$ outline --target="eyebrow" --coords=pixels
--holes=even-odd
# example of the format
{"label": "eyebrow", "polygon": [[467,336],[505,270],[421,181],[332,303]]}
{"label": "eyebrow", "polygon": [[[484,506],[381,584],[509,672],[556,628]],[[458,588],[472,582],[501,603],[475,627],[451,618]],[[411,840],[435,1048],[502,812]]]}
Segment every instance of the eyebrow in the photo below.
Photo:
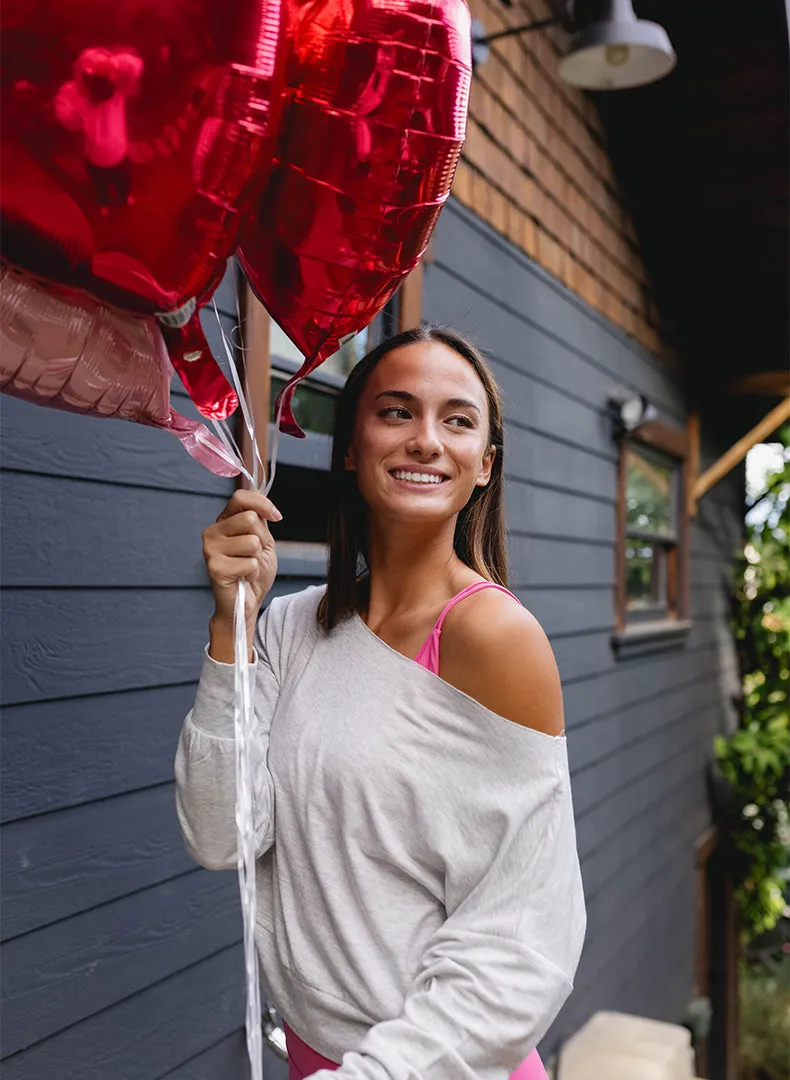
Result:
{"label": "eyebrow", "polygon": [[[376,400],[383,397],[391,397],[407,403],[413,403],[417,401],[416,396],[404,390],[386,390],[381,392],[377,395]],[[446,401],[444,405],[454,408],[471,408],[480,414],[482,409],[474,402],[468,399],[462,398],[451,398]]]}

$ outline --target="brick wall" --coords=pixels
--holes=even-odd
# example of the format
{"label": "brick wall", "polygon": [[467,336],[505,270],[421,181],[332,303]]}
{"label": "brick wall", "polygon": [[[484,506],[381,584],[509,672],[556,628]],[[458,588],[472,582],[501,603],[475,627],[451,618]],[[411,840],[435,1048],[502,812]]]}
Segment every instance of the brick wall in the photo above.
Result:
{"label": "brick wall", "polygon": [[[559,28],[493,42],[488,60],[476,70],[472,88],[468,135],[452,194],[590,304],[651,350],[671,360],[671,353],[641,257],[635,231],[608,157],[605,135],[596,110],[586,96],[563,83],[557,70],[567,37]],[[508,8],[499,0],[470,0],[473,17],[479,19],[488,33],[552,14],[546,0],[529,0]]]}

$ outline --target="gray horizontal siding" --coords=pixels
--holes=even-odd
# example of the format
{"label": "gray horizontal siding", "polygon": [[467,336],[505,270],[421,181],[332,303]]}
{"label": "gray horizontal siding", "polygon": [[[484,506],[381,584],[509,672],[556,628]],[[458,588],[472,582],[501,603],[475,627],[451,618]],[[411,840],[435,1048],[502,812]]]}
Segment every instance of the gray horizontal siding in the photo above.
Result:
{"label": "gray horizontal siding", "polygon": [[[201,554],[201,529],[214,520],[235,485],[201,469],[169,434],[127,423],[78,417],[2,397],[0,492],[3,544],[1,817],[2,821],[2,1074],[12,1080],[102,1080],[109,1075],[130,1080],[153,1080],[170,1075],[189,1080],[242,1074],[247,1056],[242,1035],[244,985],[236,876],[213,875],[197,868],[184,849],[175,815],[172,778],[174,750],[181,721],[193,699],[212,604]],[[310,438],[306,445],[284,440],[283,460],[297,465],[325,452],[325,443]],[[313,570],[288,556],[277,591],[291,591],[310,581]],[[227,280],[218,294],[227,328],[232,324],[232,297]],[[174,407],[195,417],[194,408],[176,381],[173,390]],[[266,1080],[282,1080],[283,1066],[267,1055]],[[203,319],[217,351],[216,319],[211,313]]]}
{"label": "gray horizontal siding", "polygon": [[[4,1074],[10,1080],[101,1080],[111,1073],[122,1080],[211,1080],[244,1072],[243,985],[235,879],[195,869],[180,841],[173,807],[172,758],[181,718],[192,701],[211,604],[201,557],[200,532],[216,515],[233,486],[198,468],[172,437],[126,423],[83,419],[3,399],[3,750],[2,759]],[[589,912],[588,941],[574,993],[543,1049],[600,1007],[620,1007],[678,1020],[690,987],[693,841],[708,821],[701,775],[713,732],[722,728],[736,671],[725,625],[731,556],[740,537],[734,484],[723,485],[704,500],[692,537],[692,631],[681,647],[619,663],[612,652],[616,466],[606,401],[611,388],[626,385],[649,395],[667,422],[683,423],[685,407],[680,380],[462,209],[451,203],[439,224],[435,261],[425,270],[424,314],[468,332],[486,347],[504,395],[508,523],[514,587],[551,636],[564,684],[579,837]],[[293,466],[326,468],[327,439],[282,440],[281,460]],[[290,551],[282,561],[277,591],[291,591],[320,577],[320,566]],[[226,283],[218,300],[230,326],[233,306]],[[268,1058],[266,1080],[280,1079],[283,1067]],[[176,387],[177,408],[193,408]]]}
{"label": "gray horizontal siding", "polygon": [[243,1010],[243,984],[237,975],[243,962],[237,945],[224,949],[126,998],[113,1007],[96,1012],[89,1018],[64,1030],[3,1061],[3,1080],[104,1080],[108,1075],[120,1080],[149,1080],[161,1077],[213,1047],[237,1031]]}
{"label": "gray horizontal siding", "polygon": [[[538,616],[552,641],[563,681],[579,845],[588,905],[588,936],[575,990],[542,1048],[547,1053],[598,1008],[620,1008],[678,1022],[692,990],[694,906],[693,843],[709,822],[703,774],[713,735],[727,724],[738,676],[727,624],[733,554],[739,542],[742,513],[737,473],[706,496],[691,532],[691,631],[685,641],[667,650],[623,661],[613,653],[617,458],[607,406],[610,391],[623,386],[647,395],[667,424],[684,425],[686,408],[680,375],[658,361],[460,206],[451,203],[440,220],[434,244],[435,260],[425,268],[423,312],[427,318],[459,329],[483,346],[502,390],[506,423],[505,464],[512,581],[520,598]],[[703,416],[703,461],[713,460],[726,446],[706,438],[709,428]]]}

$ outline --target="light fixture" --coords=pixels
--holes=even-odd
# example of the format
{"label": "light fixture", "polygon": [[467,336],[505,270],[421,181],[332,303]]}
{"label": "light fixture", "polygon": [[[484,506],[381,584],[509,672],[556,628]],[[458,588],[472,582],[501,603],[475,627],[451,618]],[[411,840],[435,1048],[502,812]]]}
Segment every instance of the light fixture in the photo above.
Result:
{"label": "light fixture", "polygon": [[493,41],[558,25],[573,33],[571,49],[559,64],[559,72],[564,81],[579,88],[593,90],[625,89],[657,81],[669,73],[676,65],[676,56],[665,30],[658,24],[636,18],[631,0],[603,0],[602,18],[582,26],[577,17],[577,2],[569,0],[565,13],[486,35],[479,20],[472,20],[472,56],[474,65],[479,66],[487,61]]}
{"label": "light fixture", "polygon": [[628,432],[634,431],[643,424],[658,417],[657,409],[645,396],[629,389],[624,388],[611,391],[608,400],[609,407],[618,429]]}
{"label": "light fixture", "polygon": [[604,18],[578,30],[574,36],[570,51],[559,64],[559,72],[564,81],[579,88],[595,90],[626,89],[654,82],[668,75],[676,65],[676,56],[666,32],[659,24],[637,18],[631,0],[609,0]]}

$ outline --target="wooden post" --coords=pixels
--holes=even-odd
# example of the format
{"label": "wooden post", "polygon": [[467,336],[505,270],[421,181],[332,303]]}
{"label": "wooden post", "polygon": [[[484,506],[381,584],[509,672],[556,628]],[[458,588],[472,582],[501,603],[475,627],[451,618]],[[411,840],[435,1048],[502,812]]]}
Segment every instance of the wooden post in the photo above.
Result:
{"label": "wooden post", "polygon": [[725,1027],[726,1055],[725,1080],[737,1080],[741,1076],[739,1046],[740,1048],[740,1006],[739,989],[740,967],[740,921],[735,896],[732,874],[730,872],[725,879],[725,910],[726,944],[725,974],[726,982],[726,1014]]}
{"label": "wooden post", "polygon": [[773,409],[750,431],[739,440],[727,451],[704,473],[696,481],[693,488],[693,496],[696,501],[743,460],[750,449],[770,435],[786,420],[790,417],[790,395]]}
{"label": "wooden post", "polygon": [[684,479],[687,516],[692,517],[696,516],[697,509],[695,493],[695,487],[699,478],[700,460],[700,417],[698,412],[694,412],[689,415],[688,422],[689,454]]}
{"label": "wooden post", "polygon": [[[244,348],[244,371],[245,385],[256,432],[260,457],[264,463],[268,463],[268,440],[270,405],[270,352],[269,343],[270,315],[245,282],[238,287],[242,290],[242,341]],[[253,457],[251,441],[242,417],[239,416],[239,445],[248,468],[252,469]],[[242,486],[250,486],[243,476],[240,480]]]}
{"label": "wooden post", "polygon": [[398,322],[397,333],[419,326],[421,319],[423,266],[421,261],[405,279],[399,290]]}
{"label": "wooden post", "polygon": [[[696,885],[695,966],[695,982],[694,993],[696,997],[710,998],[711,992],[710,978],[711,970],[711,925],[709,861],[716,851],[720,840],[719,828],[711,825],[698,839],[695,845]],[[709,1074],[709,1065],[710,1039],[709,1035],[698,1043],[696,1050],[696,1062],[698,1075],[706,1078]]]}

